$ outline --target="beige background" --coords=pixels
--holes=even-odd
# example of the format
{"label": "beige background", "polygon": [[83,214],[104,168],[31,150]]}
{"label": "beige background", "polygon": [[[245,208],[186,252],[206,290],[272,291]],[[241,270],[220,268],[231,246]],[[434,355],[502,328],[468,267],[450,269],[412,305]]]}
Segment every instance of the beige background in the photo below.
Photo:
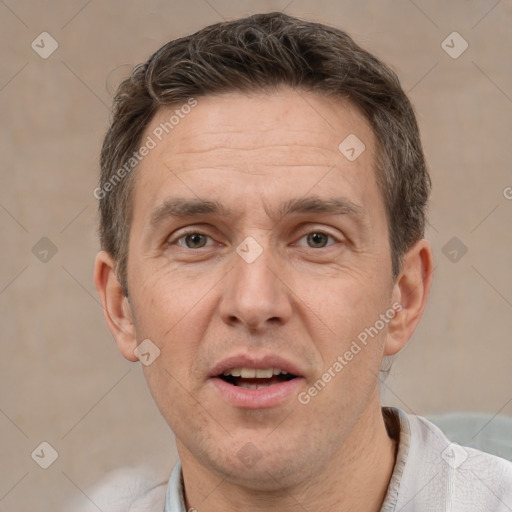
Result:
{"label": "beige background", "polygon": [[[466,410],[512,415],[512,271],[512,199],[511,155],[512,111],[512,4],[503,1],[315,0],[249,0],[43,1],[6,0],[0,3],[0,108],[3,125],[0,140],[0,234],[1,385],[0,390],[0,511],[61,510],[65,501],[117,467],[147,465],[165,479],[175,458],[173,437],[152,402],[138,366],[122,360],[105,326],[92,279],[93,258],[97,249],[95,189],[100,145],[107,125],[113,88],[128,68],[146,58],[168,40],[221,20],[259,11],[276,10],[336,25],[352,34],[358,42],[392,65],[415,104],[434,184],[428,235],[434,246],[437,267],[431,300],[422,324],[397,361],[383,389],[383,402],[422,414]],[[57,449],[59,457],[47,471],[40,468],[29,455],[44,440]],[[43,60],[30,46],[42,31],[48,31],[60,46],[51,56]],[[460,58],[452,59],[440,45],[455,30],[470,44]],[[57,247],[57,253],[45,264],[34,255],[31,248],[44,236]],[[455,264],[443,252],[443,247],[454,235],[468,248],[468,252]]]}

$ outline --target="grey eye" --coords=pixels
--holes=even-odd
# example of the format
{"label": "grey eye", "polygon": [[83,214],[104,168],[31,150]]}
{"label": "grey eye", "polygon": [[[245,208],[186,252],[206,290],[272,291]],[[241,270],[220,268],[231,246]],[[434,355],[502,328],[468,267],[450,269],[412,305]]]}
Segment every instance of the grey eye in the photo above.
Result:
{"label": "grey eye", "polygon": [[177,242],[184,242],[179,244],[180,245],[190,249],[196,249],[201,248],[206,246],[207,237],[208,236],[200,233],[190,233],[181,237]]}
{"label": "grey eye", "polygon": [[307,241],[309,246],[310,244],[310,247],[317,248],[322,248],[326,246],[329,238],[329,235],[326,234],[321,232],[312,232],[307,235]]}

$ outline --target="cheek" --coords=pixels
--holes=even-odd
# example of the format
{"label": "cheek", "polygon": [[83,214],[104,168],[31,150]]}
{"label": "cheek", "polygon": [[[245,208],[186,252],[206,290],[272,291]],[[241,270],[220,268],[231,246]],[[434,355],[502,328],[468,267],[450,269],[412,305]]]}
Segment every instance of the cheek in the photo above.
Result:
{"label": "cheek", "polygon": [[[165,355],[150,366],[143,368],[148,387],[155,403],[166,421],[178,439],[192,439],[196,442],[200,442],[202,438],[206,438],[211,435],[211,431],[212,416],[208,414],[208,405],[197,399],[195,391],[185,379],[174,373],[177,368],[169,369],[170,364],[162,359]],[[192,423],[194,427],[191,434]],[[220,417],[217,421],[221,421]]]}
{"label": "cheek", "polygon": [[312,309],[329,329],[329,345],[337,349],[342,349],[347,342],[355,338],[365,329],[370,327],[379,319],[379,315],[385,312],[389,305],[390,290],[376,279],[372,279],[371,274],[350,274],[346,273],[340,277],[325,280],[322,287],[312,291],[304,290],[305,303],[313,304]]}
{"label": "cheek", "polygon": [[322,364],[318,369],[315,382],[321,381],[316,387],[323,398],[318,401],[335,401],[340,407],[342,403],[347,406],[358,397],[369,395],[374,387],[379,374],[388,323],[381,320],[381,315],[385,314],[389,307],[389,290],[383,286],[379,287],[378,281],[355,279],[353,277],[342,282],[332,279],[322,288],[322,292],[310,293],[303,302],[311,305],[311,309],[315,314],[307,313],[312,321],[309,328]]}
{"label": "cheek", "polygon": [[178,333],[185,328],[194,327],[198,312],[204,309],[203,305],[209,293],[212,293],[218,280],[217,276],[198,271],[193,274],[168,267],[163,267],[157,271],[150,270],[140,277],[140,282],[133,295],[136,299],[135,309],[137,313],[137,330],[149,337],[153,335],[156,339],[166,343],[184,335]]}
{"label": "cheek", "polygon": [[[387,324],[381,321],[379,316],[387,311],[388,306],[384,293],[379,297],[361,291],[359,286],[345,289],[343,296],[324,302],[322,310],[322,323],[329,326],[329,329],[323,329],[321,334],[313,338],[322,363],[313,379],[308,383],[308,387],[301,398],[303,404],[307,402],[312,409],[325,425],[330,425],[334,431],[337,425],[346,425],[347,417],[357,418],[374,394],[378,384],[379,374],[387,328]],[[330,411],[326,417],[325,411]]]}
{"label": "cheek", "polygon": [[199,424],[202,412],[195,397],[202,382],[197,376],[197,358],[201,342],[204,337],[204,329],[200,323],[202,318],[201,309],[197,307],[190,310],[175,305],[178,314],[173,314],[173,305],[169,304],[161,309],[152,308],[145,330],[151,334],[160,351],[159,357],[149,366],[143,367],[144,374],[151,393],[159,409],[173,429],[180,423],[182,417],[189,418],[192,414]]}
{"label": "cheek", "polygon": [[135,321],[137,340],[150,339],[158,348],[160,353],[157,359],[149,366],[143,367],[145,375],[152,393],[158,404],[166,395],[175,396],[183,391],[180,385],[189,390],[194,379],[192,375],[197,354],[208,320],[208,313],[205,308],[208,303],[206,293],[210,287],[209,282],[187,281],[186,288],[181,287],[181,283],[186,284],[174,274],[173,278],[148,279],[133,297],[138,297],[133,309]]}

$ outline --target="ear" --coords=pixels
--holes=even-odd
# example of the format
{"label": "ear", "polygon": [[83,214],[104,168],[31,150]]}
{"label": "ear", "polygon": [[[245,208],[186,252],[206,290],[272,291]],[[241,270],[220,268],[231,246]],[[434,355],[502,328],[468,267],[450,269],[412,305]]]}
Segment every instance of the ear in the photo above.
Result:
{"label": "ear", "polygon": [[401,269],[393,287],[393,304],[397,304],[395,317],[388,323],[388,331],[384,351],[384,356],[390,356],[399,352],[407,343],[417,326],[425,309],[433,277],[433,258],[431,246],[427,240],[421,239],[404,256]]}
{"label": "ear", "polygon": [[96,257],[94,269],[94,281],[103,307],[105,319],[121,353],[128,360],[134,362],[138,360],[134,353],[137,344],[135,330],[131,308],[128,299],[125,295],[120,284],[115,271],[116,265],[112,257],[106,251],[100,251]]}

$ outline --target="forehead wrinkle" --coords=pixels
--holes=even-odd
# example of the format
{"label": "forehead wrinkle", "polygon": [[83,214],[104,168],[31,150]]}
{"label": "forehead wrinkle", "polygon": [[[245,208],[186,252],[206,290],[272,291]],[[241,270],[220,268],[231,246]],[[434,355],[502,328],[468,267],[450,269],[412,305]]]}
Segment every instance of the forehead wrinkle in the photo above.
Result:
{"label": "forehead wrinkle", "polygon": [[[245,174],[271,177],[266,174],[268,170],[277,168],[286,169],[325,169],[337,167],[339,163],[334,159],[339,156],[334,152],[334,158],[323,150],[321,155],[307,155],[299,161],[290,160],[289,155],[283,155],[281,159],[274,156],[271,160],[263,161],[259,158],[242,159],[238,164],[234,155],[228,155],[232,150],[224,149],[223,153],[213,151],[210,158],[205,156],[208,151],[201,152],[203,157],[194,159],[197,155],[192,151],[181,152],[169,155],[160,163],[161,169],[180,179],[179,175],[201,171],[230,172],[240,172]],[[258,150],[259,154],[265,155],[263,148]],[[226,154],[232,158],[225,159]]]}
{"label": "forehead wrinkle", "polygon": [[[168,148],[163,152],[161,161],[163,166],[168,169],[180,165],[184,165],[194,167],[194,160],[198,161],[199,165],[203,165],[202,160],[217,162],[231,161],[233,159],[248,158],[248,153],[253,153],[252,159],[256,159],[258,162],[268,160],[269,152],[271,152],[271,161],[279,160],[279,165],[285,165],[288,161],[290,166],[305,166],[334,165],[335,161],[339,159],[340,155],[336,145],[322,147],[324,146],[300,143],[264,144],[248,146],[244,145],[228,145],[222,144],[206,147],[200,147],[196,144],[193,148],[182,147],[178,149],[173,147]],[[296,158],[300,153],[300,159]]]}

